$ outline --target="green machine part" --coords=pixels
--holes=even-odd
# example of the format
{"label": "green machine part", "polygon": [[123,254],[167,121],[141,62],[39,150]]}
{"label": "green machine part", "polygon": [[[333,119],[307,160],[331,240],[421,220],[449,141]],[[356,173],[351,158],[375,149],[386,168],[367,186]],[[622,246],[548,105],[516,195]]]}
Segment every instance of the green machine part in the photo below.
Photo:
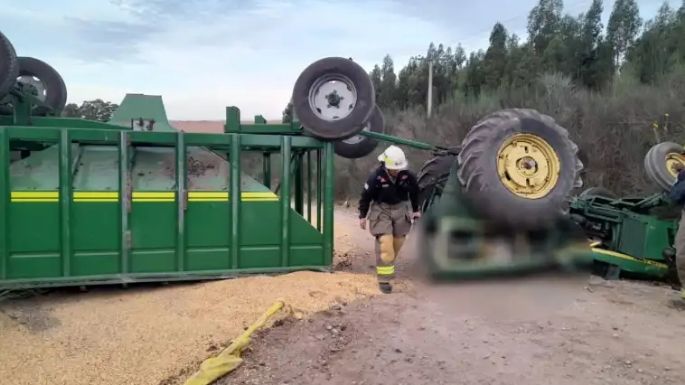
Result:
{"label": "green machine part", "polygon": [[624,272],[655,279],[664,279],[674,266],[674,240],[681,208],[674,207],[661,193],[645,197],[616,199],[602,196],[580,196],[571,201],[570,212],[572,217],[594,241],[593,246],[593,258],[597,261],[618,270],[617,273]]}
{"label": "green machine part", "polygon": [[[228,106],[226,132],[221,134],[185,133],[175,131],[168,123],[161,96],[128,95],[110,123],[55,117],[0,116],[0,246],[0,289],[152,281],[207,279],[259,272],[271,273],[308,269],[330,271],[333,251],[333,144],[293,133],[293,124],[267,125],[258,117],[253,125],[239,124],[239,109]],[[242,165],[248,154],[256,154],[262,163],[252,177]],[[279,169],[272,169],[273,159],[281,160]],[[277,178],[277,188],[271,186]]]}

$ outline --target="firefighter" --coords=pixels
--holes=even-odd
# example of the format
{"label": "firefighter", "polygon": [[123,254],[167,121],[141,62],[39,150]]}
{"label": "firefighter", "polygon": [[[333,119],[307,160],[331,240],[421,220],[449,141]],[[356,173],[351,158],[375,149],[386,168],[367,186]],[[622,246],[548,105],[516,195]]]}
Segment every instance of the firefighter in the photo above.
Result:
{"label": "firefighter", "polygon": [[419,189],[416,177],[408,168],[408,163],[404,152],[398,147],[393,145],[387,148],[378,158],[380,164],[378,168],[369,175],[368,179],[364,185],[359,203],[359,210],[360,228],[366,229],[368,220],[369,231],[375,238],[376,272],[381,292],[388,294],[392,291],[391,282],[395,274],[394,262],[414,221],[420,217],[418,202],[418,195]]}
{"label": "firefighter", "polygon": [[[685,300],[685,266],[683,266],[685,261],[685,207],[681,213],[681,216],[678,229],[675,237],[676,261],[676,268],[679,279],[683,288],[681,291],[681,295]],[[669,195],[669,198],[675,203],[679,205],[685,204],[685,166],[677,163],[674,167],[674,171],[677,172],[677,177]]]}

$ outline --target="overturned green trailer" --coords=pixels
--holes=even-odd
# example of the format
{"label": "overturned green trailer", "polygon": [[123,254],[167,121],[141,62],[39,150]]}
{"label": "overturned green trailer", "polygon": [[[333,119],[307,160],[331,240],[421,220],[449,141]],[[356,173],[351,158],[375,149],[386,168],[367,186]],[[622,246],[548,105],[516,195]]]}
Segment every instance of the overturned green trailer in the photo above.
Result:
{"label": "overturned green trailer", "polygon": [[348,139],[364,130],[379,130],[371,124],[375,106],[373,86],[364,69],[347,58],[326,58],[312,64],[298,78],[293,94],[298,121],[271,125],[258,115],[253,124],[243,124],[237,107],[226,107],[225,131],[219,134],[178,132],[168,123],[161,97],[136,94],[128,95],[108,123],[76,118],[58,117],[66,102],[66,88],[59,74],[50,66],[33,58],[17,57],[7,38],[0,34],[0,200],[0,289],[216,278],[256,272],[272,273],[306,269],[331,270],[333,251],[333,191],[335,142]]}
{"label": "overturned green trailer", "polygon": [[[292,126],[240,125],[237,109],[228,108],[226,134],[202,134],[156,131],[138,131],[125,127],[58,118],[32,118],[31,125],[14,124],[10,116],[0,118],[0,211],[6,214],[0,222],[0,286],[5,287],[135,281],[196,278],[200,276],[224,276],[242,272],[273,272],[307,268],[326,269],[332,264],[332,209],[332,187],[332,163],[332,145],[310,137],[273,134],[252,134],[266,128],[286,130]],[[260,154],[263,162],[262,180],[257,180],[241,171],[241,158],[248,152]],[[278,196],[270,188],[272,179],[271,164],[274,156],[288,161],[281,161]],[[128,103],[149,102],[150,96],[128,96]],[[19,159],[10,162],[10,153],[19,153]]]}

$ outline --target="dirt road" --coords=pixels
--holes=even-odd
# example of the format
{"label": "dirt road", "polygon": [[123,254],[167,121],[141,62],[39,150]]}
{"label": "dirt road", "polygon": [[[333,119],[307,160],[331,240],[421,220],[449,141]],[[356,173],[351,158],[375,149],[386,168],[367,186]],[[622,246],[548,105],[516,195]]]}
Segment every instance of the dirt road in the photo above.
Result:
{"label": "dirt road", "polygon": [[[237,372],[222,380],[220,384],[553,384],[638,384],[685,385],[685,313],[676,293],[668,287],[641,282],[607,281],[594,277],[583,277],[583,281],[559,285],[548,282],[538,282],[523,288],[508,284],[493,287],[475,286],[426,287],[409,280],[406,273],[411,253],[404,252],[400,271],[405,271],[396,293],[362,300],[335,308],[303,321],[291,320],[256,337],[252,350],[246,354],[246,363]],[[365,233],[357,229],[353,212],[339,212],[337,216],[336,230],[339,267],[346,270],[372,273],[371,243]],[[549,303],[543,306],[541,300],[528,300],[532,292]]]}

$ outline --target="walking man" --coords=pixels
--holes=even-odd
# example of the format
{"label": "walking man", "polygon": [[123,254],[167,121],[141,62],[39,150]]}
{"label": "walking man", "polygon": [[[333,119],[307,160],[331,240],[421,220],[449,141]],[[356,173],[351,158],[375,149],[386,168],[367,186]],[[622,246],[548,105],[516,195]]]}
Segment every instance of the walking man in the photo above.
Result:
{"label": "walking man", "polygon": [[391,282],[395,274],[395,259],[401,248],[414,220],[420,217],[418,202],[418,195],[419,189],[416,177],[408,168],[408,163],[404,152],[398,147],[393,145],[387,148],[378,158],[380,164],[378,168],[370,174],[364,186],[359,203],[359,215],[361,228],[366,229],[368,219],[369,231],[375,238],[376,270],[380,290],[388,295],[392,290]]}
{"label": "walking man", "polygon": [[[683,299],[685,299],[685,207],[681,213],[681,218],[675,238],[675,242],[676,256],[675,260],[677,273],[682,287],[681,292]],[[685,204],[685,167],[677,163],[673,170],[677,172],[677,177],[669,195],[669,198],[675,203],[679,205]]]}

